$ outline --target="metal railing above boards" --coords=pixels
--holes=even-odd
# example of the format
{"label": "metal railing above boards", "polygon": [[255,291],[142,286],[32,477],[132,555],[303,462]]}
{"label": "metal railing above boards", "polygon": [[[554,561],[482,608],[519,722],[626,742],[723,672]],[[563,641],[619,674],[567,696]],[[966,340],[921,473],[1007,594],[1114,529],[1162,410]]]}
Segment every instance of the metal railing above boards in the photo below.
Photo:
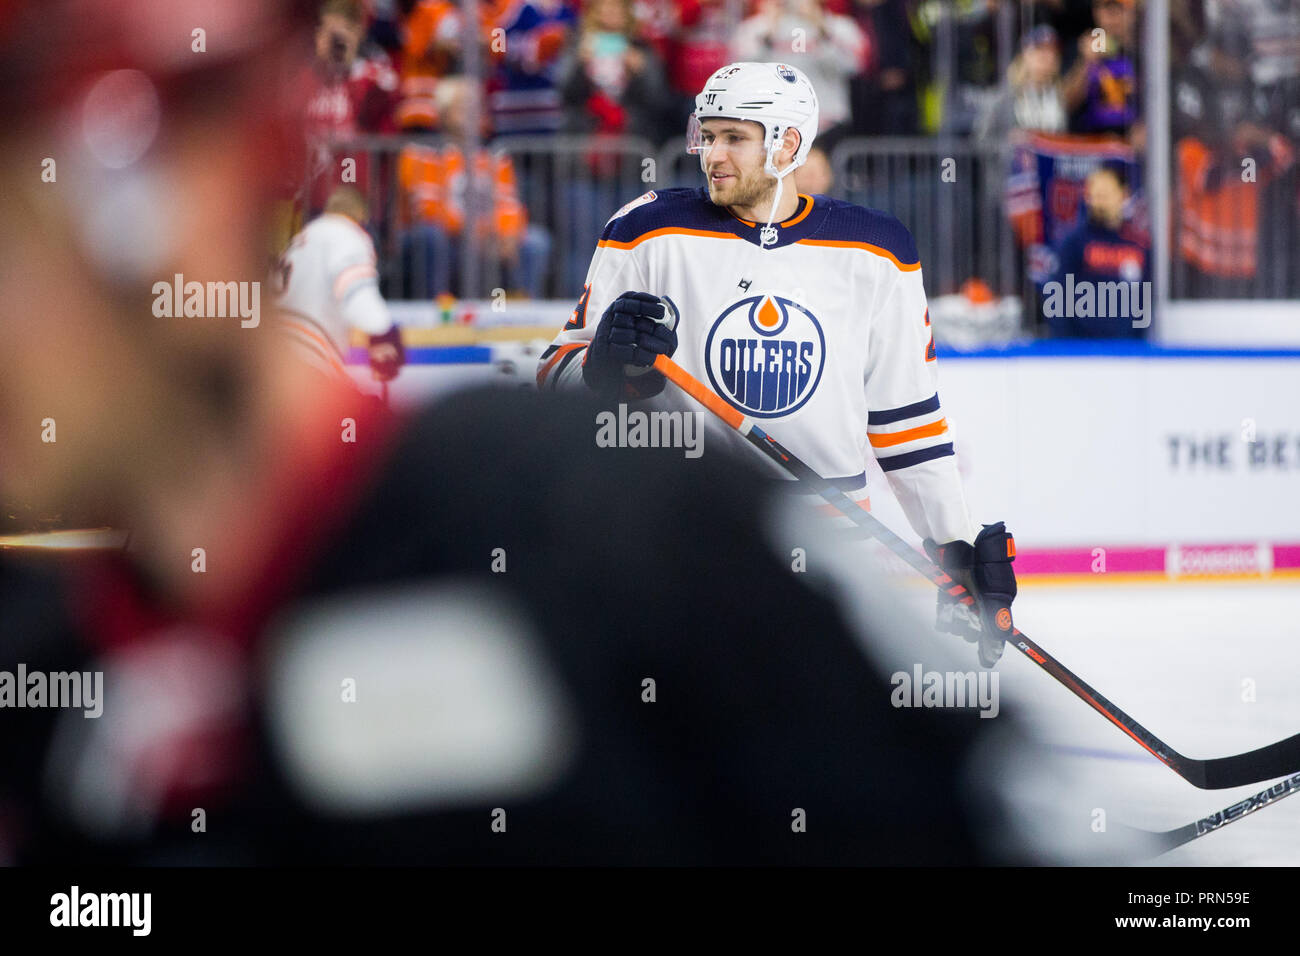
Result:
{"label": "metal railing above boards", "polygon": [[[509,157],[508,173],[493,167],[476,190],[464,176],[443,177],[450,167],[428,170],[431,201],[420,215],[416,192],[399,179],[399,155],[407,146],[425,146],[441,151],[460,145],[446,136],[369,136],[316,146],[301,195],[307,216],[318,213],[331,186],[343,183],[344,160],[351,159],[356,183],[370,201],[369,229],[375,239],[385,295],[391,298],[432,298],[445,291],[461,298],[490,298],[497,290],[522,293],[534,298],[577,298],[603,225],[622,205],[658,184],[659,149],[644,138],[573,135],[499,137],[484,147],[489,153]],[[513,220],[506,209],[512,197],[523,205],[528,229],[502,250],[500,226]],[[438,202],[452,203],[463,222],[453,236],[429,209]]]}
{"label": "metal railing above boards", "polygon": [[829,156],[833,182],[831,194],[866,207],[883,210],[895,216],[912,232],[920,257],[928,297],[956,294],[969,279],[981,280],[997,297],[1022,293],[1023,270],[1013,233],[1004,211],[1008,151],[1002,144],[982,145],[967,141],[942,138],[871,137],[842,139]]}
{"label": "metal railing above boards", "polygon": [[519,191],[531,223],[550,231],[550,267],[545,286],[548,296],[576,300],[580,293],[599,237],[608,219],[626,203],[659,184],[658,148],[650,141],[638,136],[598,136],[564,134],[548,136],[504,136],[493,141],[492,148],[504,151],[514,162]]}
{"label": "metal railing above boards", "polygon": [[[457,204],[465,219],[458,236],[423,249],[419,218],[412,215],[410,193],[398,179],[398,154],[410,143],[442,150],[455,142],[439,136],[370,136],[319,147],[303,191],[309,215],[318,211],[328,188],[321,189],[320,177],[342,183],[343,160],[352,158],[356,184],[370,200],[369,228],[376,241],[384,292],[390,298],[431,298],[445,291],[461,298],[490,298],[497,289],[538,298],[577,299],[603,225],[621,206],[648,190],[704,184],[697,157],[685,152],[682,137],[657,146],[637,136],[500,136],[485,148],[510,157],[515,195],[525,208],[529,229],[511,264],[492,248],[498,198],[510,192],[510,184],[490,179],[481,190],[469,190],[464,180],[437,184],[442,198]],[[981,279],[998,296],[1019,294],[1023,271],[1002,204],[1006,168],[1003,150],[956,141],[894,137],[845,139],[831,152],[832,195],[893,213],[913,232],[923,265],[926,290],[932,296],[957,293],[968,279]],[[473,224],[486,217],[485,234]]]}

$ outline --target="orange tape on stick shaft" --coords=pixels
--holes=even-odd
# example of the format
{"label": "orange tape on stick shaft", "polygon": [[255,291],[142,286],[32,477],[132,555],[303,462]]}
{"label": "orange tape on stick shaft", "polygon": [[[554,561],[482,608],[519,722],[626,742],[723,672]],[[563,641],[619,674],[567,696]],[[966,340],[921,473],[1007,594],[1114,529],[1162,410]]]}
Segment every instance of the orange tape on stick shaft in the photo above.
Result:
{"label": "orange tape on stick shaft", "polygon": [[653,367],[671,381],[732,427],[739,430],[743,427],[744,415],[720,398],[668,357],[663,355],[657,355]]}

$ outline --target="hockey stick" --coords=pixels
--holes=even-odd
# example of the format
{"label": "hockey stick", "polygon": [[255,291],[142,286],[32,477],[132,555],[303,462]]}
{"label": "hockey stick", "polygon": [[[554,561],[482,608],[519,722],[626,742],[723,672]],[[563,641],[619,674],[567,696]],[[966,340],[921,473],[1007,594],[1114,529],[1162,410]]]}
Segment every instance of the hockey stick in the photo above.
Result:
{"label": "hockey stick", "polygon": [[1300,791],[1300,774],[1295,774],[1258,793],[1245,798],[1209,816],[1167,831],[1150,831],[1121,824],[1122,830],[1151,843],[1157,848],[1155,855],[1160,855],[1215,831],[1252,813]]}
{"label": "hockey stick", "polygon": [[[1171,748],[1045,651],[1020,630],[1012,627],[1007,641],[1150,753],[1193,785],[1204,790],[1232,788],[1292,774],[1300,767],[1300,734],[1243,754],[1203,760],[1186,757]],[[669,358],[661,354],[655,358],[654,368],[743,436],[757,449],[865,530],[937,586],[967,605],[975,604],[973,596],[936,565],[763,431],[756,422],[725,402]]]}

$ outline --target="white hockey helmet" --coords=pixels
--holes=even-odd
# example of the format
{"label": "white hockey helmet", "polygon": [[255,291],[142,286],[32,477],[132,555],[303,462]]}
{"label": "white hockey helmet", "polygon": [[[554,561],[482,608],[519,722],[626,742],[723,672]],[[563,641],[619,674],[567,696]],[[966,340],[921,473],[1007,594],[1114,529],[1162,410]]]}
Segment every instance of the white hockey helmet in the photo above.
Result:
{"label": "white hockey helmet", "polygon": [[[687,139],[687,151],[701,155],[701,166],[709,149],[701,140],[701,122],[711,118],[743,119],[758,122],[764,129],[765,172],[780,179],[806,161],[818,128],[819,110],[815,91],[803,72],[789,64],[761,62],[736,62],[720,68],[712,75],[696,98],[696,107],[690,118]],[[790,166],[778,173],[772,160],[789,128],[799,131],[800,142]]]}

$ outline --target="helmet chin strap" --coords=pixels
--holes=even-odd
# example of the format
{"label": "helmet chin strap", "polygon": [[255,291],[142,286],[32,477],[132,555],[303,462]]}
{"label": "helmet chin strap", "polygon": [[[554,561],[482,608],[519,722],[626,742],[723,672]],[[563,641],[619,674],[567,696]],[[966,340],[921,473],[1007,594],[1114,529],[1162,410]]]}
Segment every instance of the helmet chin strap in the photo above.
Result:
{"label": "helmet chin strap", "polygon": [[775,244],[775,230],[772,225],[783,193],[783,179],[795,170],[796,165],[793,161],[783,170],[778,171],[775,166],[775,154],[780,144],[779,139],[769,147],[765,167],[768,172],[776,177],[777,182],[767,220],[760,235],[760,244],[764,248]]}

